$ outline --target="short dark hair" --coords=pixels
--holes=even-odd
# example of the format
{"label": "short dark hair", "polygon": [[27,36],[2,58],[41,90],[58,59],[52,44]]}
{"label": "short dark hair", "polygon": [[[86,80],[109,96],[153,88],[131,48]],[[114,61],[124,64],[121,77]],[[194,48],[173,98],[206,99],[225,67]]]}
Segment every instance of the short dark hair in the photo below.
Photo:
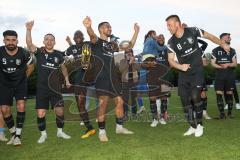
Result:
{"label": "short dark hair", "polygon": [[54,39],[55,41],[55,36],[51,33],[47,33],[44,37],[48,36],[52,36]]}
{"label": "short dark hair", "polygon": [[74,40],[76,36],[79,35],[84,39],[84,33],[83,35],[82,31],[78,30],[76,32],[75,30],[74,37],[73,36]]}
{"label": "short dark hair", "polygon": [[167,21],[170,19],[176,19],[174,20],[181,23],[181,21],[178,15],[171,15],[167,17],[166,20]]}
{"label": "short dark hair", "polygon": [[224,36],[229,35],[230,36],[232,34],[228,33],[223,33],[219,36],[221,40]]}
{"label": "short dark hair", "polygon": [[105,22],[107,21],[99,23],[98,27],[98,31],[103,25],[108,24],[109,24],[109,22]]}
{"label": "short dark hair", "polygon": [[7,30],[3,32],[3,37],[8,36],[16,36],[14,37],[18,38],[18,35],[16,31],[12,30]]}

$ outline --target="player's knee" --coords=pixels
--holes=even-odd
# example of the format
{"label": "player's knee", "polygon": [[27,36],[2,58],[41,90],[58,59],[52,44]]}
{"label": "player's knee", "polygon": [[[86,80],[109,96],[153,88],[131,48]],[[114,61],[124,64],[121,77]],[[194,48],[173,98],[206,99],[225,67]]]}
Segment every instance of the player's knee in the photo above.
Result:
{"label": "player's knee", "polygon": [[25,112],[25,103],[23,102],[17,102],[17,108],[18,112]]}
{"label": "player's knee", "polygon": [[191,98],[194,104],[197,103],[201,102],[200,91],[199,89],[195,87],[194,89],[193,87],[191,94]]}
{"label": "player's knee", "polygon": [[1,106],[1,110],[3,115],[5,116],[3,117],[7,117],[11,115],[11,107],[6,105],[2,105],[4,106]]}
{"label": "player's knee", "polygon": [[227,91],[226,94],[228,95],[232,95],[233,93],[233,91]]}
{"label": "player's knee", "polygon": [[62,116],[64,113],[63,107],[55,107],[54,110],[55,110],[55,114],[58,116]]}
{"label": "player's knee", "polygon": [[201,98],[206,98],[207,96],[205,91],[202,91],[201,94]]}
{"label": "player's knee", "polygon": [[45,117],[46,113],[46,111],[44,110],[39,109],[41,110],[37,110],[38,117],[41,118]]}
{"label": "player's knee", "polygon": [[223,91],[216,91],[216,94],[219,95],[223,95]]}

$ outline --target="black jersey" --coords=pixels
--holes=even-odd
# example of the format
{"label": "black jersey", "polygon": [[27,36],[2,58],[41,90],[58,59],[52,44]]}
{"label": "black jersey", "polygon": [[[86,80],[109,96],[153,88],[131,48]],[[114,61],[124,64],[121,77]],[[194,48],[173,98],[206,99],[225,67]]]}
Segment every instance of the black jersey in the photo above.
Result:
{"label": "black jersey", "polygon": [[199,69],[202,70],[202,51],[199,47],[198,42],[198,37],[202,37],[204,32],[204,31],[200,29],[195,27],[190,27],[192,28],[185,28],[184,31],[183,36],[180,38],[178,38],[174,35],[172,36],[168,42],[168,53],[175,53],[179,64],[190,64],[190,66],[191,68],[187,70],[186,74],[189,73],[194,73],[199,71]]}
{"label": "black jersey", "polygon": [[162,46],[162,50],[158,52],[158,56],[157,54],[156,59],[159,63],[168,67],[169,66],[168,59],[168,51],[167,46]]}
{"label": "black jersey", "polygon": [[115,66],[114,57],[114,46],[112,46],[111,42],[106,41],[102,39],[98,38],[98,41],[93,46],[94,56],[96,57],[95,60],[95,66],[98,70],[97,77],[97,79],[105,80],[109,80],[112,78],[119,78],[117,72],[117,67]]}
{"label": "black jersey", "polygon": [[[219,46],[212,50],[212,59],[215,59],[216,60],[216,64],[221,64],[232,63],[234,58],[235,60],[236,58],[236,51],[232,48],[230,49],[230,53],[226,53],[226,52],[223,48]],[[225,69],[216,69],[216,78],[221,79],[230,78],[234,78],[234,68],[227,68]]]}
{"label": "black jersey", "polygon": [[[44,51],[38,48],[35,54],[37,61],[37,71],[38,75],[37,82],[37,86],[43,88],[48,88],[48,80],[50,76],[53,72],[55,72],[59,71],[60,67],[60,65],[64,63],[63,53],[59,51],[55,50],[51,53],[48,53],[45,49]],[[57,78],[54,78],[55,84],[59,84],[60,80],[59,81],[59,77],[55,77]]]}
{"label": "black jersey", "polygon": [[86,41],[87,42],[83,42],[79,45],[71,45],[65,52],[65,56],[73,56],[75,60],[81,58],[82,54],[82,49],[83,45],[88,45],[90,49],[91,47],[91,43]]}
{"label": "black jersey", "polygon": [[[75,74],[75,84],[79,85],[79,84],[83,83],[92,84],[95,82],[95,66],[90,66],[89,69],[86,70],[82,68],[81,63],[81,62],[83,47],[86,48],[91,49],[87,52],[92,52],[92,43],[87,41],[85,42],[84,42],[79,45],[73,45],[68,48],[65,53],[65,56],[73,56],[75,63],[74,61],[74,66],[73,70]],[[93,54],[90,59],[90,63],[93,63],[94,59],[94,58]],[[87,45],[88,47],[85,46]],[[70,72],[72,72],[71,70]]]}
{"label": "black jersey", "polygon": [[0,66],[0,82],[8,87],[14,88],[15,87],[19,85],[22,81],[26,79],[26,73],[27,65],[34,62],[33,61],[31,54],[28,51],[21,47],[18,47],[18,50],[16,54],[14,55],[9,55],[6,51],[5,47],[1,45],[0,50],[0,61],[1,59]]}

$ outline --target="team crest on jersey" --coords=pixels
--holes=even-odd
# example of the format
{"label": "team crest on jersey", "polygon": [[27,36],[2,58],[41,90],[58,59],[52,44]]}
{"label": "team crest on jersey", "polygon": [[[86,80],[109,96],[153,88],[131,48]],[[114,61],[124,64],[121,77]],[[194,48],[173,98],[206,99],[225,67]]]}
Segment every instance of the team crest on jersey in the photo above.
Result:
{"label": "team crest on jersey", "polygon": [[59,59],[56,57],[54,57],[54,61],[55,63],[59,63]]}
{"label": "team crest on jersey", "polygon": [[192,44],[194,43],[194,41],[192,37],[190,37],[188,38],[187,39],[190,44]]}
{"label": "team crest on jersey", "polygon": [[73,49],[72,52],[74,54],[76,54],[78,50],[77,49]]}
{"label": "team crest on jersey", "polygon": [[16,65],[21,65],[21,59],[16,59]]}

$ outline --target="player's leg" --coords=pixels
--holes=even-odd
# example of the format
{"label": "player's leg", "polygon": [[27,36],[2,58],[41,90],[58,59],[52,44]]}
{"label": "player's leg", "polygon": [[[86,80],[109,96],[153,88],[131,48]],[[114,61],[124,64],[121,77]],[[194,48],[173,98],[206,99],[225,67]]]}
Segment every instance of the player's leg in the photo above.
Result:
{"label": "player's leg", "polygon": [[166,124],[165,117],[165,115],[167,111],[168,101],[168,97],[167,96],[163,96],[159,99],[161,99],[161,110],[160,121],[158,121],[162,124]]}
{"label": "player's leg", "polygon": [[201,92],[202,107],[203,109],[203,116],[204,118],[209,120],[210,119],[212,118],[208,115],[207,110],[207,97],[205,89],[204,88]]}
{"label": "player's leg", "polygon": [[202,88],[194,87],[191,90],[191,99],[194,106],[194,110],[196,114],[196,115],[195,119],[197,123],[197,127],[195,133],[195,137],[199,137],[203,135],[203,120],[202,122],[203,115],[203,111],[201,97],[200,95],[201,89]]}
{"label": "player's leg", "polygon": [[7,141],[9,140],[5,137],[4,130],[5,132],[4,124],[4,120],[3,115],[1,110],[1,106],[0,108],[0,141]]}
{"label": "player's leg", "polygon": [[78,110],[80,114],[81,119],[86,127],[87,129],[85,133],[81,138],[88,138],[90,136],[95,134],[96,132],[96,131],[93,127],[90,122],[88,113],[85,106],[86,102],[86,97],[82,91],[81,93],[78,93],[80,94],[75,96],[78,108]]}
{"label": "player's leg", "polygon": [[127,120],[128,118],[129,103],[129,99],[130,93],[128,83],[122,83],[122,96],[124,103],[123,101],[124,115],[124,120]]}
{"label": "player's leg", "polygon": [[49,108],[49,101],[48,90],[37,88],[36,101],[36,106],[37,118],[37,122],[38,130],[39,130],[41,135],[37,142],[40,144],[45,142],[47,138],[46,123],[46,112]]}
{"label": "player's leg", "polygon": [[156,103],[157,97],[153,96],[150,94],[149,93],[150,108],[152,115],[153,120],[150,126],[152,127],[156,127],[159,122],[158,119],[159,119],[158,116],[157,106]]}
{"label": "player's leg", "polygon": [[234,85],[232,86],[234,86],[233,93],[235,101],[235,105],[236,109],[240,109],[239,98],[238,90],[237,89],[236,83],[237,82],[233,81]]}
{"label": "player's leg", "polygon": [[123,100],[121,96],[118,96],[114,98],[114,102],[116,107],[115,106],[116,122],[116,133],[119,134],[133,134],[133,132],[123,127],[123,121],[124,123],[123,119],[124,115],[123,111],[124,113],[123,108]]}
{"label": "player's leg", "polygon": [[224,86],[224,81],[219,79],[216,79],[215,82],[215,86],[216,96],[218,109],[220,114],[218,119],[224,119],[226,118],[224,110],[224,104],[223,97],[225,85]]}
{"label": "player's leg", "polygon": [[180,96],[182,105],[183,107],[184,115],[187,120],[188,124],[189,122],[190,127],[184,134],[184,136],[188,136],[196,133],[195,132],[197,126],[194,118],[193,107],[191,103],[191,98],[187,96]]}
{"label": "player's leg", "polygon": [[105,95],[102,95],[98,96],[99,101],[98,114],[97,116],[99,129],[99,140],[103,142],[109,141],[108,140],[108,139],[105,128],[105,116],[108,102],[110,97]]}
{"label": "player's leg", "polygon": [[16,121],[16,137],[14,141],[14,145],[21,145],[21,134],[23,127],[25,119],[25,108],[27,96],[27,80],[23,80],[21,84],[20,83],[16,89],[14,89],[14,94],[16,101],[17,112]]}
{"label": "player's leg", "polygon": [[38,143],[44,143],[47,138],[46,125],[46,117],[45,119],[46,113],[46,109],[39,109],[41,108],[45,108],[43,107],[38,107],[37,112],[37,122],[38,128],[41,134],[40,138],[38,139]]}
{"label": "player's leg", "polygon": [[0,89],[3,94],[0,97],[0,108],[2,112],[5,123],[8,129],[12,135],[12,136],[8,143],[6,144],[13,144],[15,137],[16,130],[15,127],[14,120],[11,109],[11,106],[13,106],[13,89],[9,88],[6,87],[1,84],[0,85]]}
{"label": "player's leg", "polygon": [[64,116],[64,103],[63,98],[60,94],[52,93],[51,93],[50,97],[50,101],[52,108],[54,108],[55,115],[56,117],[57,133],[57,137],[65,139],[69,139],[72,137],[68,135],[64,132],[63,133],[64,123],[65,125]]}
{"label": "player's leg", "polygon": [[233,97],[234,83],[234,79],[229,79],[225,81],[225,87],[226,91],[225,89],[226,95],[226,102],[228,105],[228,117],[233,118],[232,114],[233,104]]}
{"label": "player's leg", "polygon": [[16,103],[17,109],[16,124],[16,133],[15,138],[13,143],[15,146],[20,145],[21,145],[21,135],[25,119],[25,100],[17,100]]}

